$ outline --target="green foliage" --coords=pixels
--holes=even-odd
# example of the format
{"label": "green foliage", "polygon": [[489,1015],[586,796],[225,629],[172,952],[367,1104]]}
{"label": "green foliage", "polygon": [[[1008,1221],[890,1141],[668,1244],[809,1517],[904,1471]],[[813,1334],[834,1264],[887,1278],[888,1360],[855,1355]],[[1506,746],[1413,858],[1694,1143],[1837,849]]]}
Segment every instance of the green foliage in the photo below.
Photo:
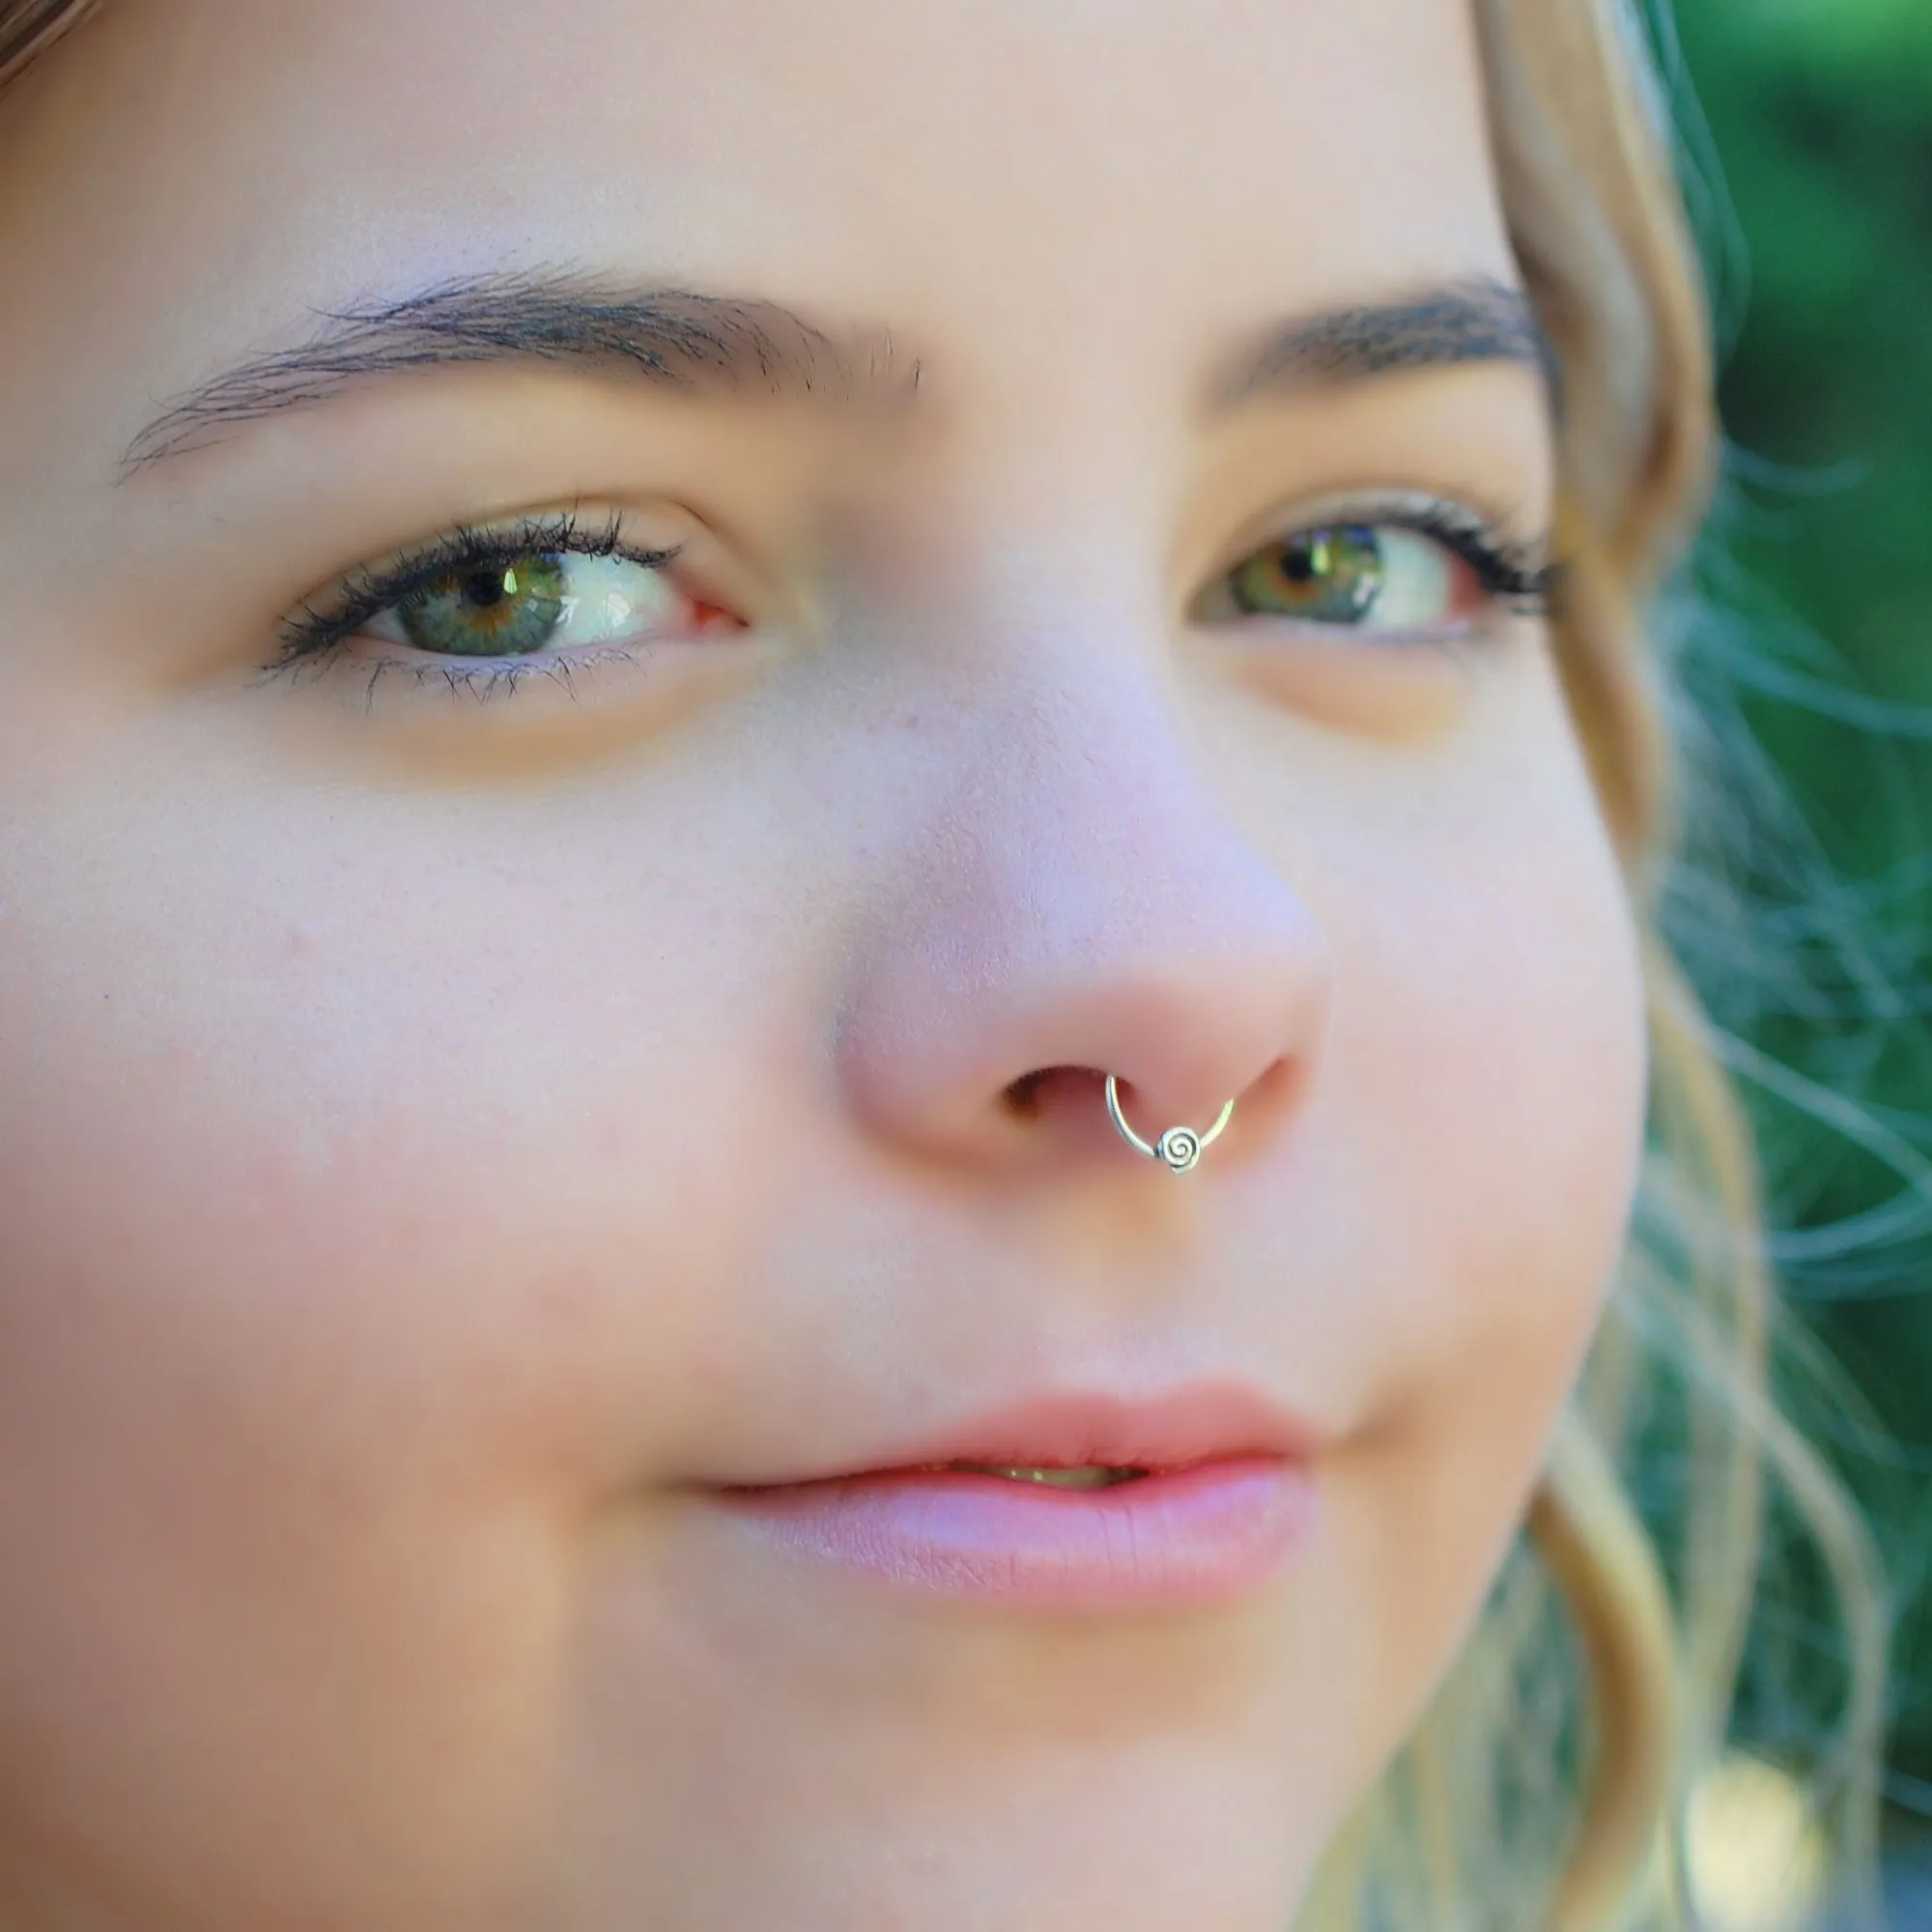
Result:
{"label": "green foliage", "polygon": [[[1899,1699],[1893,1754],[1900,1823],[1932,1804],[1932,985],[1926,973],[1927,798],[1932,795],[1932,5],[1926,0],[1675,0],[1692,200],[1714,270],[1725,358],[1719,394],[1734,461],[1701,576],[1742,616],[1701,652],[1737,694],[1737,713],[1791,791],[1830,871],[1756,853],[1739,881],[1791,972],[1732,1022],[1753,1050],[1814,1084],[1745,1082],[1770,1156],[1786,1279],[1806,1319],[1851,1372],[1891,1438],[1861,1431],[1841,1407],[1806,1416],[1876,1520],[1900,1600]],[[1860,890],[1833,892],[1831,870]],[[1699,160],[1714,154],[1722,188]]]}

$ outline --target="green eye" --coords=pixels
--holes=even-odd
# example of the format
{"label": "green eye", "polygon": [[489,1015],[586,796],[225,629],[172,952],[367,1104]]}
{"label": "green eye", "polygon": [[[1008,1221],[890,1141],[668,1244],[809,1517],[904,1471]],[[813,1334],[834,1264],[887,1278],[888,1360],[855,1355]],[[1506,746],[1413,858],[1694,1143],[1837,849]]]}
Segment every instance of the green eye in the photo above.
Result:
{"label": "green eye", "polygon": [[1388,579],[1381,536],[1375,526],[1340,524],[1303,530],[1252,554],[1230,574],[1229,582],[1236,607],[1241,613],[1290,617],[1319,623],[1358,624],[1374,606]]}
{"label": "green eye", "polygon": [[504,560],[448,572],[431,581],[394,607],[396,616],[410,642],[427,651],[464,657],[518,656],[542,651],[569,614],[563,557],[556,554],[528,552]]}

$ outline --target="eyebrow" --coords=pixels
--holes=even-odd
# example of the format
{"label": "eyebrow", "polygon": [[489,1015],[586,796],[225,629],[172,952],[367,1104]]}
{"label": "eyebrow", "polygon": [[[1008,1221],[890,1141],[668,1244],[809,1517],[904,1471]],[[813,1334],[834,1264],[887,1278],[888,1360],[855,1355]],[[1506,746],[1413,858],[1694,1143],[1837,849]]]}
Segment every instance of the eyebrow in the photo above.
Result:
{"label": "eyebrow", "polygon": [[1481,362],[1518,363],[1539,372],[1555,409],[1561,394],[1561,363],[1527,296],[1517,287],[1489,276],[1470,276],[1388,301],[1341,306],[1293,320],[1262,337],[1259,344],[1234,358],[1211,389],[1210,410],[1217,413],[1232,411],[1262,395],[1315,384],[1351,383],[1397,371]]}
{"label": "eyebrow", "polygon": [[[118,466],[122,480],[168,458],[210,445],[250,422],[321,405],[351,384],[403,372],[468,363],[552,362],[696,395],[754,394],[904,407],[918,395],[923,364],[900,356],[890,329],[853,326],[836,333],[775,301],[668,288],[625,286],[569,270],[483,271],[392,298],[314,311],[327,326],[306,342],[248,358],[186,392],[135,435]],[[1477,275],[1395,299],[1335,307],[1277,325],[1231,360],[1208,389],[1208,413],[1226,414],[1264,396],[1309,386],[1352,383],[1398,370],[1483,361],[1533,364],[1555,394],[1559,364],[1525,295],[1500,280]]]}

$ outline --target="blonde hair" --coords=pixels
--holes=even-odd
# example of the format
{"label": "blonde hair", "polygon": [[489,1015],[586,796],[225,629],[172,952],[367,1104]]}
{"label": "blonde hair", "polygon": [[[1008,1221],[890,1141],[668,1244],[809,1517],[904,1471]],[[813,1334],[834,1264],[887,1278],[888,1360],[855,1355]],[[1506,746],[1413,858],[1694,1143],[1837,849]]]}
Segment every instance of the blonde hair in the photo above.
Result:
{"label": "blonde hair", "polygon": [[[1814,1768],[1809,1789],[1853,1902],[1873,1910],[1888,1630],[1885,1592],[1867,1532],[1840,1485],[1770,1394],[1777,1350],[1831,1375],[1781,1310],[1765,1254],[1758,1160],[1701,1004],[1659,930],[1658,896],[1687,826],[1669,668],[1646,632],[1656,597],[1706,510],[1717,467],[1710,315],[1673,162],[1671,115],[1633,0],[1476,0],[1500,191],[1519,264],[1560,363],[1558,545],[1567,572],[1552,628],[1568,703],[1640,928],[1652,1062],[1651,1140],[1621,1275],[1537,1487],[1525,1526],[1472,1636],[1400,1753],[1330,1849],[1302,1910],[1302,1932],[1663,1931],[1690,1924],[1682,1852],[1692,1784],[1723,1748],[1759,1576],[1769,1478],[1819,1553],[1844,1616],[1849,1687],[1835,1747]],[[94,10],[99,0],[0,0],[0,89]],[[1683,1444],[1676,1493],[1647,1529],[1629,1492],[1634,1441],[1667,1396]]]}
{"label": "blonde hair", "polygon": [[[1568,703],[1639,924],[1652,1064],[1650,1138],[1634,1226],[1614,1293],[1535,1492],[1524,1548],[1505,1567],[1478,1628],[1398,1758],[1331,1851],[1302,1915],[1304,1932],[1374,1925],[1399,1931],[1663,1932],[1691,1924],[1684,1831],[1693,1786],[1722,1752],[1758,1583],[1770,1482],[1829,1576],[1842,1617],[1849,1687],[1834,1746],[1810,1769],[1807,1799],[1834,1852],[1840,1903],[1874,1918],[1889,1610],[1872,1541],[1850,1496],[1771,1395],[1773,1359],[1788,1360],[1845,1398],[1835,1373],[1782,1308],[1766,1260],[1758,1159],[1700,1000],[1660,933],[1659,899],[1689,825],[1686,775],[1670,731],[1677,695],[1646,622],[1708,506],[1717,468],[1711,316],[1673,159],[1671,115],[1641,22],[1629,0],[1476,0],[1501,199],[1524,282],[1557,352],[1562,380],[1557,528],[1567,574],[1553,630]],[[1667,1520],[1647,1531],[1617,1470],[1666,1395],[1683,1443]]]}

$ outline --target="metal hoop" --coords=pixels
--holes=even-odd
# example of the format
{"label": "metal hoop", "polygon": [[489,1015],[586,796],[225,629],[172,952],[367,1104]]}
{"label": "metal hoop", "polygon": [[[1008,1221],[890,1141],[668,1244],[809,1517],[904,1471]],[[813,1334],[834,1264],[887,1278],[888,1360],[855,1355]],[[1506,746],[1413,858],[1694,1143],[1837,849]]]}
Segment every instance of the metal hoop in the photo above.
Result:
{"label": "metal hoop", "polygon": [[1212,1125],[1203,1133],[1187,1126],[1169,1127],[1153,1145],[1146,1141],[1129,1125],[1120,1106],[1116,1075],[1107,1075],[1105,1092],[1107,1108],[1115,1127],[1134,1150],[1168,1166],[1176,1174],[1189,1172],[1197,1163],[1203,1151],[1219,1136],[1235,1110],[1236,1099],[1228,1100]]}

